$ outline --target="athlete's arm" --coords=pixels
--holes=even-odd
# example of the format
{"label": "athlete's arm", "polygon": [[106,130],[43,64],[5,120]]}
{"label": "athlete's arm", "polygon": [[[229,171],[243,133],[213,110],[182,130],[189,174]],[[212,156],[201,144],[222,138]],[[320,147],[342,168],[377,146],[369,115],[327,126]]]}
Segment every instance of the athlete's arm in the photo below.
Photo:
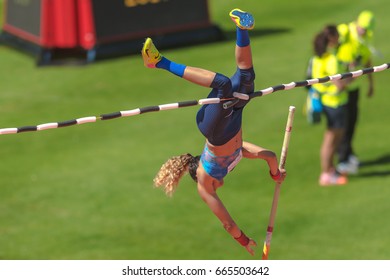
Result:
{"label": "athlete's arm", "polygon": [[[279,171],[278,165],[278,161],[276,155],[273,151],[266,149],[245,141],[243,141],[243,145],[242,149],[243,157],[251,159],[262,159],[266,161],[270,169],[270,175],[274,177],[273,178],[274,180],[278,182],[282,182],[284,179],[286,175],[286,171],[284,169],[280,170]],[[278,174],[280,171],[280,176],[276,179],[275,180],[274,176]]]}
{"label": "athlete's arm", "polygon": [[216,193],[217,188],[222,185],[222,183],[206,174],[202,167],[200,167],[197,172],[198,184],[198,192],[200,196],[223,225],[226,231],[234,238],[243,246],[244,246],[249,253],[253,255],[254,251],[251,247],[256,245],[255,241],[247,237],[239,228]]}

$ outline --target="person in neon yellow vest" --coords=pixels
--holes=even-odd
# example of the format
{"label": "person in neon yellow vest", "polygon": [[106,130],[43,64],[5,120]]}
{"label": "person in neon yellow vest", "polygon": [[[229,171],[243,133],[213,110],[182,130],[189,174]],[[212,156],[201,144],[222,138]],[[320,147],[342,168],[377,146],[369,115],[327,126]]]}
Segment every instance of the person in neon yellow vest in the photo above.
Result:
{"label": "person in neon yellow vest", "polygon": [[[323,108],[323,112],[327,121],[327,127],[324,134],[320,152],[321,174],[319,180],[320,186],[339,185],[343,185],[347,183],[347,178],[336,172],[334,163],[337,150],[345,132],[346,118],[346,104],[348,100],[348,96],[345,89],[347,84],[352,80],[350,79],[325,82],[313,85],[312,89],[316,91],[320,95]],[[328,25],[319,33],[315,36],[314,43],[314,54],[311,67],[312,70],[311,77],[323,77],[336,74],[340,72],[342,67],[337,58],[336,53],[339,37],[336,25]]]}
{"label": "person in neon yellow vest", "polygon": [[[337,26],[339,34],[339,46],[337,54],[338,59],[351,71],[372,66],[372,54],[375,50],[372,45],[373,31],[375,24],[375,17],[371,11],[362,11],[359,15],[356,20],[347,24],[341,24]],[[356,174],[358,171],[359,161],[354,151],[352,143],[355,132],[359,112],[358,108],[359,94],[361,90],[363,79],[357,79],[347,87],[348,94],[347,111],[347,120],[345,134],[339,148],[338,154],[339,156],[339,162],[337,169],[340,173],[347,174]],[[374,94],[374,83],[372,74],[368,74],[368,89],[367,96],[370,97]]]}

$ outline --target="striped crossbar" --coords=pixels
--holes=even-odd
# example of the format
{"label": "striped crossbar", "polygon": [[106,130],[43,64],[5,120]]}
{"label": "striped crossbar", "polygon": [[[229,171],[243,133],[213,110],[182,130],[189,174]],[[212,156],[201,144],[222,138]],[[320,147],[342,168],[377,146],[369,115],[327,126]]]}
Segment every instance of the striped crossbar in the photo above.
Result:
{"label": "striped crossbar", "polygon": [[165,104],[154,106],[150,106],[129,110],[103,114],[98,117],[94,116],[86,117],[70,120],[59,122],[54,122],[42,124],[34,126],[26,126],[15,128],[4,128],[0,129],[0,135],[7,134],[13,134],[25,132],[39,131],[43,130],[59,128],[69,126],[95,122],[98,120],[108,120],[121,117],[127,117],[144,113],[175,109],[192,106],[210,104],[216,104],[230,99],[210,98],[196,100],[188,101],[184,101],[175,103]]}
{"label": "striped crossbar", "polygon": [[274,92],[284,90],[288,90],[292,89],[296,87],[303,87],[316,84],[321,83],[338,80],[342,80],[348,78],[356,78],[363,75],[371,73],[383,71],[390,68],[390,63],[386,63],[381,65],[363,69],[345,73],[328,76],[320,78],[317,78],[284,84],[277,85],[275,86],[269,87],[265,89],[256,91],[248,96],[251,98],[258,97],[270,94]]}
{"label": "striped crossbar", "polygon": [[179,102],[139,108],[135,109],[103,114],[98,117],[94,116],[80,118],[59,122],[46,123],[34,126],[26,126],[15,128],[4,128],[0,129],[0,135],[46,130],[82,124],[95,122],[98,120],[108,120],[123,117],[127,117],[151,112],[155,112],[199,105],[223,103],[223,107],[227,108],[235,104],[240,99],[246,100],[270,94],[277,91],[289,90],[298,87],[303,87],[311,85],[349,78],[356,78],[363,75],[383,71],[390,68],[390,63],[386,63],[381,65],[345,73],[318,78],[278,85],[270,87],[254,92],[250,94],[234,93],[234,98],[227,99],[213,98],[207,98],[198,100],[184,101]]}

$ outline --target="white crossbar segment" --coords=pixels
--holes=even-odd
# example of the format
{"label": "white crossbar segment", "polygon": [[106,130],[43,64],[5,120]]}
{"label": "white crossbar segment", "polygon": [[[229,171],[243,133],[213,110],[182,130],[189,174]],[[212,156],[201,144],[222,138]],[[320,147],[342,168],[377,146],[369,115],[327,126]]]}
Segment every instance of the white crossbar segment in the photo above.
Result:
{"label": "white crossbar segment", "polygon": [[363,74],[363,70],[359,70],[351,72],[353,77],[356,78],[354,77],[358,77],[362,75]]}
{"label": "white crossbar segment", "polygon": [[204,99],[200,99],[198,102],[198,104],[202,105],[209,104],[216,104],[221,102],[221,99],[219,98],[208,98]]}
{"label": "white crossbar segment", "polygon": [[271,87],[269,87],[260,91],[264,94],[263,95],[271,94],[270,93],[274,92],[274,89]]}
{"label": "white crossbar segment", "polygon": [[249,100],[249,96],[250,95],[241,93],[235,92],[234,91],[233,96],[239,99],[245,100]]}
{"label": "white crossbar segment", "polygon": [[179,108],[179,104],[177,103],[169,103],[171,104],[167,104],[159,105],[160,110],[168,110],[175,109]]}
{"label": "white crossbar segment", "polygon": [[88,117],[80,118],[76,119],[77,123],[78,124],[82,124],[87,123],[96,122],[97,118],[94,116],[90,117]]}
{"label": "white crossbar segment", "polygon": [[387,64],[383,64],[383,65],[373,67],[375,73],[376,72],[377,72],[385,70],[389,67],[388,66]]}
{"label": "white crossbar segment", "polygon": [[41,124],[37,126],[37,130],[41,131],[42,130],[53,129],[58,128],[58,123],[47,123],[45,124]]}
{"label": "white crossbar segment", "polygon": [[288,90],[296,87],[296,83],[294,82],[292,82],[288,84],[283,84],[285,88],[285,90]]}
{"label": "white crossbar segment", "polygon": [[329,76],[329,77],[331,81],[339,80],[343,77],[342,76],[341,74],[334,74],[336,75]]}
{"label": "white crossbar segment", "polygon": [[319,79],[315,78],[316,79],[311,79],[307,80],[309,86],[310,85],[311,85],[319,83]]}
{"label": "white crossbar segment", "polygon": [[4,129],[0,129],[0,134],[14,134],[18,132],[17,128],[2,128]]}
{"label": "white crossbar segment", "polygon": [[138,107],[137,109],[122,111],[120,111],[121,115],[124,117],[136,115],[140,114],[140,110]]}

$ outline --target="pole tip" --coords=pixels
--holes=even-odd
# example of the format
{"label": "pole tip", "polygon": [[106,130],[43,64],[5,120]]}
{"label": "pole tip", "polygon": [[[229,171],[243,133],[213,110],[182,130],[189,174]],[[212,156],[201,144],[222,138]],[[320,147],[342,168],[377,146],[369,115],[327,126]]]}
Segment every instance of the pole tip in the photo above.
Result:
{"label": "pole tip", "polygon": [[290,106],[289,109],[289,111],[295,111],[295,106]]}

